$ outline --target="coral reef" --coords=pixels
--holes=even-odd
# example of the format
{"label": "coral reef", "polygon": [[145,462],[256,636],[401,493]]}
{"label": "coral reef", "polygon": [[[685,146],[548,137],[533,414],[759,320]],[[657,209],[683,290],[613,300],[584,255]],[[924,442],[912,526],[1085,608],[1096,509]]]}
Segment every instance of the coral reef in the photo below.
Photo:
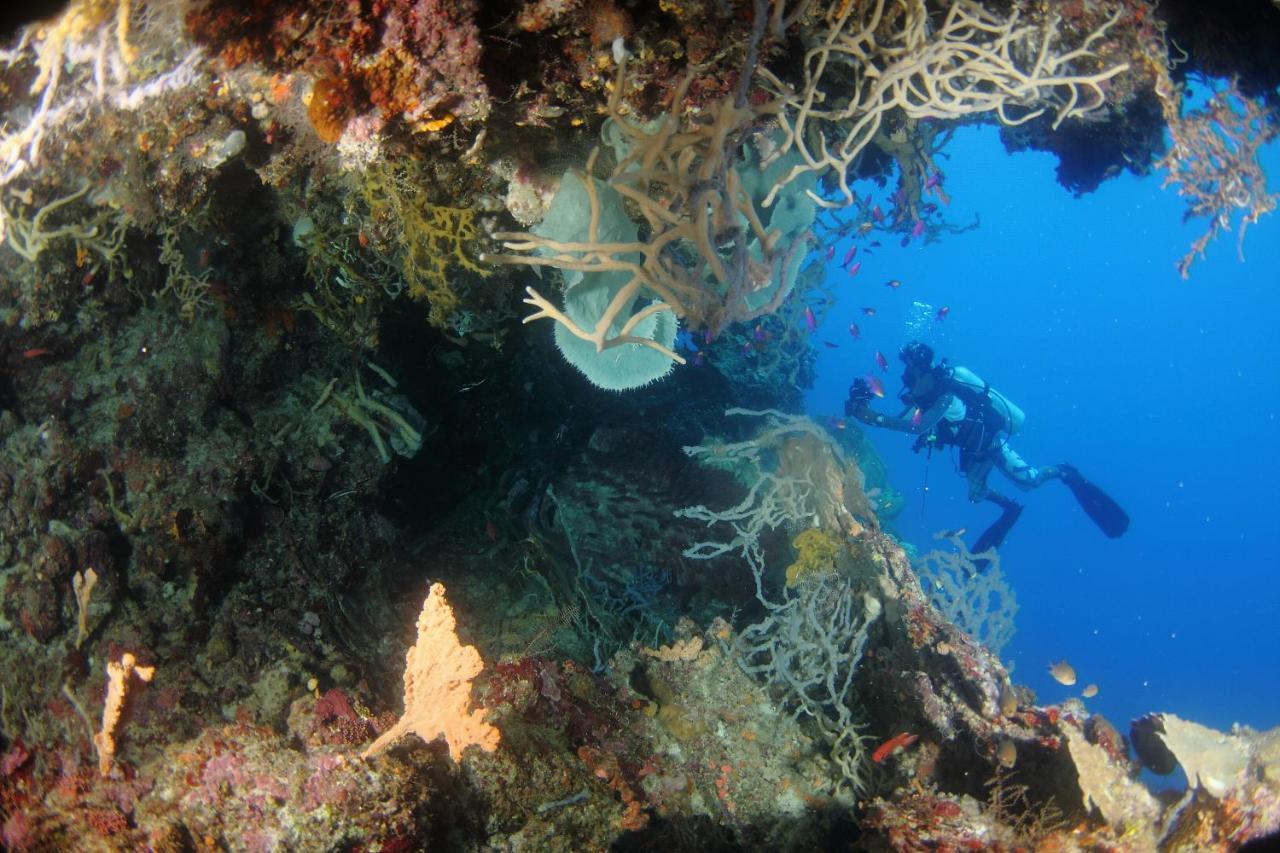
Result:
{"label": "coral reef", "polygon": [[[1078,700],[1044,707],[998,661],[1015,610],[996,570],[973,574],[973,555],[941,551],[915,564],[884,524],[901,505],[885,466],[855,427],[797,415],[813,373],[815,330],[832,303],[820,256],[849,234],[930,241],[973,226],[946,222],[942,157],[959,122],[1001,122],[1006,145],[1057,151],[1064,185],[1084,192],[1122,169],[1163,171],[1209,228],[1181,269],[1222,229],[1252,222],[1275,207],[1253,155],[1275,132],[1275,55],[1227,54],[1189,31],[1185,2],[975,3],[968,0],[528,0],[515,4],[429,0],[75,0],[0,44],[0,844],[6,849],[815,849],[1232,847],[1277,829],[1276,732],[1214,732],[1165,713],[1135,722],[1129,738]],[[1186,66],[1238,78],[1196,111],[1182,104]],[[1134,774],[1180,767],[1193,782],[1182,797],[1151,797]],[[1231,8],[1212,19],[1227,43],[1266,44]],[[887,212],[853,185],[896,182]]]}

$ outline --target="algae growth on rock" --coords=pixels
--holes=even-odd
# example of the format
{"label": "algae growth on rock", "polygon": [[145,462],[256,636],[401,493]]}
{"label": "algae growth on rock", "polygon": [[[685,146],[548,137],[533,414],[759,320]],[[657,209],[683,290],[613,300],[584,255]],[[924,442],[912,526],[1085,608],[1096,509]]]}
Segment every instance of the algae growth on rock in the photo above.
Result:
{"label": "algae growth on rock", "polygon": [[[1217,167],[1257,180],[1249,148],[1275,126],[1274,69],[1243,54],[1236,65],[1189,38],[1187,61],[1238,75],[1239,145],[1226,165],[1206,149],[1212,116],[1183,106],[1169,32],[1187,27],[1183,5],[1128,0],[1066,5],[923,0],[745,0],[312,3],[303,0],[74,0],[48,18],[10,26],[0,56],[0,844],[8,849],[918,849],[922,846],[1230,846],[1278,828],[1274,737],[1235,731],[1226,759],[1172,713],[1143,719],[1136,760],[1116,728],[1077,700],[1046,706],[1013,682],[998,656],[1017,609],[1000,573],[981,574],[963,546],[920,559],[892,528],[902,502],[891,472],[855,423],[800,415],[820,339],[814,333],[836,297],[822,274],[838,239],[932,241],[972,226],[947,220],[940,170],[950,132],[964,121],[1000,124],[1008,146],[1054,151],[1064,185],[1079,190],[1123,170],[1166,169],[1211,227],[1182,265],[1185,270],[1226,221],[1254,221],[1275,203],[1265,192],[1225,193],[1204,180]],[[1181,802],[1160,802],[1132,779],[1141,763],[1198,777]],[[1224,13],[1222,32],[1252,44],[1259,36]],[[886,211],[867,192],[890,185]]]}

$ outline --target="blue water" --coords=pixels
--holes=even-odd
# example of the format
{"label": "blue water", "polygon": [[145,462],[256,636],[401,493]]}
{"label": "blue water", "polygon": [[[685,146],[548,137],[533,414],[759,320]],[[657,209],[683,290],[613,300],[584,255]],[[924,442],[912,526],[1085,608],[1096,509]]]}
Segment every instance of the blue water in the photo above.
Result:
{"label": "blue water", "polygon": [[[1129,719],[1149,711],[1168,711],[1222,729],[1236,721],[1261,728],[1280,724],[1280,652],[1275,626],[1280,613],[1280,560],[1273,540],[1280,504],[1280,214],[1249,227],[1239,261],[1234,230],[1212,243],[1184,282],[1174,265],[1204,228],[1202,219],[1182,224],[1183,205],[1173,189],[1161,190],[1162,175],[1118,177],[1078,200],[1054,182],[1052,155],[1005,153],[993,127],[959,131],[941,163],[952,202],[944,214],[956,224],[982,217],[978,230],[900,249],[890,236],[852,280],[836,267],[848,243],[842,243],[829,269],[838,303],[817,334],[840,348],[819,347],[818,379],[806,402],[813,416],[839,415],[851,379],[871,371],[884,377],[886,396],[875,408],[897,415],[901,367],[895,353],[908,338],[913,301],[951,308],[945,322],[926,321],[927,341],[952,362],[968,366],[1026,410],[1027,424],[1012,445],[1033,465],[1070,461],[1121,501],[1132,517],[1131,530],[1120,540],[1105,539],[1058,481],[1024,495],[995,471],[990,485],[1027,506],[1002,552],[1003,566],[1018,595],[1017,633],[1002,655],[1015,664],[1014,679],[1035,689],[1042,704],[1066,699],[1092,681],[1101,691],[1088,705],[1126,730]],[[969,543],[999,514],[994,504],[971,505],[950,453],[936,453],[927,465],[904,433],[869,431],[890,467],[891,482],[909,498],[895,531],[925,550],[934,547],[933,532],[965,526]],[[1079,684],[1061,687],[1045,671],[1051,661],[1065,657],[1077,668]],[[1276,191],[1280,148],[1273,144],[1263,158]],[[889,374],[880,374],[872,361],[877,349],[890,358]],[[881,204],[888,211],[887,192],[865,185]],[[864,336],[855,344],[846,328],[857,322]],[[863,305],[878,308],[876,317],[862,316]],[[883,285],[895,277],[903,282],[897,291]]]}

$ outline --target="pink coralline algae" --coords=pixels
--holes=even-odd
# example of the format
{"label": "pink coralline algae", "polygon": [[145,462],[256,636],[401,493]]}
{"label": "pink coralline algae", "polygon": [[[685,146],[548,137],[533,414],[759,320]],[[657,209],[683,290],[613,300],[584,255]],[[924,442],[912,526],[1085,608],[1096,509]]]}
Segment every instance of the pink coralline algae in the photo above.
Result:
{"label": "pink coralline algae", "polygon": [[[385,100],[398,106],[408,122],[419,121],[451,114],[465,120],[483,120],[489,113],[489,97],[479,71],[481,46],[475,21],[476,3],[472,0],[418,0],[411,3],[388,3],[383,21],[382,49],[369,66],[371,73],[367,81],[371,99],[376,103]],[[389,89],[378,83],[389,82],[378,70],[391,70],[396,85]],[[409,94],[403,91],[405,84],[412,86]]]}
{"label": "pink coralline algae", "polygon": [[377,108],[383,120],[403,119],[413,130],[436,130],[453,120],[482,121],[488,117],[491,99],[480,73],[481,47],[474,0],[373,0],[369,3],[348,2],[331,5],[310,27],[298,24],[316,15],[303,0],[269,4],[263,0],[232,0],[187,14],[186,24],[192,38],[216,51],[222,62],[232,68],[252,61],[283,72],[305,71],[320,81],[342,81],[340,90],[330,83],[325,102],[316,111],[322,119],[317,129],[326,141],[336,141],[348,121]]}

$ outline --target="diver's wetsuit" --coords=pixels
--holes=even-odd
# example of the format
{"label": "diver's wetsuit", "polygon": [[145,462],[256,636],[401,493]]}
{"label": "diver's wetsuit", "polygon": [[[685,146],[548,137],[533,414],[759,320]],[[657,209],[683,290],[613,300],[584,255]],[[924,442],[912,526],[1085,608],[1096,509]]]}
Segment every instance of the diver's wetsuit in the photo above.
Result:
{"label": "diver's wetsuit", "polygon": [[864,423],[924,437],[931,436],[938,446],[955,446],[960,450],[959,467],[967,478],[970,501],[990,500],[1003,508],[1016,503],[988,488],[987,483],[991,470],[996,467],[1022,490],[1030,490],[1060,475],[1056,468],[1039,469],[1026,463],[1008,442],[1008,423],[983,394],[964,387],[952,380],[948,368],[935,368],[936,387],[931,399],[923,401],[921,415],[917,420],[906,415],[915,408],[910,408],[899,417],[877,414],[869,408],[856,409],[850,413]]}
{"label": "diver's wetsuit", "polygon": [[[1023,491],[1035,488],[1051,479],[1061,479],[1090,518],[1110,538],[1121,536],[1129,528],[1130,517],[1116,501],[1067,463],[1039,469],[1026,463],[1008,443],[1009,434],[1023,421],[1023,412],[966,368],[948,366],[945,360],[935,366],[932,348],[915,341],[898,353],[906,368],[903,375],[904,391],[901,398],[908,406],[896,417],[875,413],[868,404],[873,391],[863,379],[854,380],[844,412],[867,424],[917,435],[916,449],[934,445],[959,447],[959,468],[966,477],[971,502],[989,501],[1002,508],[1001,516],[979,536],[972,550],[976,555],[1001,545],[1022,512],[1022,504],[990,489],[987,484],[991,470],[997,468]],[[984,558],[974,560],[980,571],[988,564]]]}

